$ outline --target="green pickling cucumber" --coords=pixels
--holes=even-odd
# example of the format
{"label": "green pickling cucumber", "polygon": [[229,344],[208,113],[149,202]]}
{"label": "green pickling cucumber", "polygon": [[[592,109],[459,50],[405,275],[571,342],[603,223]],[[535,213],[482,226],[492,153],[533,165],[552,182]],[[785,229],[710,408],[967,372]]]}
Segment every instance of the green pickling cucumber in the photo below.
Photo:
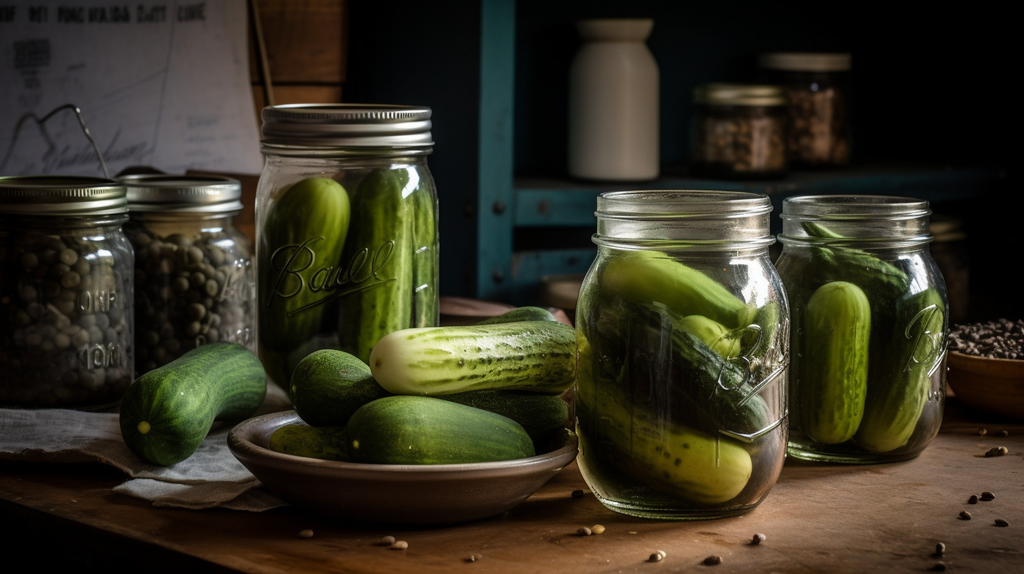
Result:
{"label": "green pickling cucumber", "polygon": [[635,251],[609,257],[602,270],[601,277],[603,289],[633,303],[641,304],[662,303],[680,316],[701,315],[720,323],[730,329],[748,325],[756,311],[719,283],[702,272],[672,259],[661,253],[646,251]]}
{"label": "green pickling cucumber", "polygon": [[349,461],[346,430],[344,426],[337,426],[316,427],[299,424],[291,424],[279,428],[272,433],[268,446],[272,451],[297,456],[345,462]]}
{"label": "green pickling cucumber", "polygon": [[569,416],[568,405],[560,396],[531,393],[484,390],[459,393],[438,396],[438,398],[477,408],[505,416],[522,425],[536,445],[542,444],[554,432],[567,427]]}
{"label": "green pickling cucumber", "polygon": [[733,358],[739,356],[741,338],[736,334],[717,322],[700,315],[689,315],[675,322],[676,327],[696,337],[725,359]]}
{"label": "green pickling cucumber", "polygon": [[[883,261],[869,252],[841,245],[830,246],[814,246],[811,250],[814,257],[811,266],[819,268],[815,271],[825,274],[830,280],[840,280],[852,282],[873,295],[892,297],[905,292],[909,286],[909,278],[907,274],[889,262]],[[805,222],[801,224],[810,237],[842,240],[844,237],[819,224],[811,222]]]}
{"label": "green pickling cucumber", "polygon": [[558,322],[558,319],[549,311],[540,307],[528,306],[513,309],[503,314],[486,319],[477,323],[479,325],[520,322],[523,321],[547,321]]}
{"label": "green pickling cucumber", "polygon": [[[414,293],[413,327],[433,327],[439,324],[440,311],[439,298],[439,252],[437,199],[433,179],[421,183],[412,193],[413,205],[415,216],[413,234],[413,271]],[[420,176],[424,176],[425,172],[417,172]]]}
{"label": "green pickling cucumber", "polygon": [[313,352],[301,360],[293,371],[290,387],[290,394],[294,408],[301,419],[310,426],[344,426],[355,411],[366,403],[390,395],[373,378],[368,366],[350,353],[334,349],[322,349]]}
{"label": "green pickling cucumber", "polygon": [[375,344],[388,333],[413,326],[414,316],[414,263],[416,215],[417,208],[412,197],[418,193],[418,174],[414,182],[409,173],[417,174],[412,168],[376,169],[363,177],[352,195],[352,219],[356,223],[349,234],[342,259],[350,269],[350,289],[342,298],[339,319],[339,348],[367,362]]}
{"label": "green pickling cucumber", "polygon": [[896,303],[895,322],[892,335],[878,354],[879,360],[872,363],[869,373],[865,414],[855,438],[856,444],[873,453],[891,452],[907,444],[916,429],[932,388],[932,375],[941,365],[946,349],[946,307],[944,299],[935,288],[899,298]]}
{"label": "green pickling cucumber", "polygon": [[837,444],[849,440],[857,431],[863,417],[867,386],[871,308],[867,297],[861,289],[852,283],[838,281],[825,284],[817,289],[807,302],[804,318],[804,355],[800,363],[798,399],[804,430],[811,439],[824,444]]}
{"label": "green pickling cucumber", "polygon": [[455,464],[510,460],[534,456],[535,452],[532,440],[522,426],[508,417],[472,407],[431,397],[411,396],[393,396],[376,400],[360,408],[351,418],[346,430],[351,461],[378,464]]}
{"label": "green pickling cucumber", "polygon": [[215,342],[196,347],[173,361],[142,375],[129,386],[120,405],[119,424],[122,436],[129,449],[142,460],[155,465],[167,466],[189,458],[203,442],[215,421],[239,422],[253,415],[263,403],[266,393],[266,373],[259,359],[249,350],[237,343]]}
{"label": "green pickling cucumber", "polygon": [[323,330],[333,330],[333,322],[324,323],[324,318],[336,316],[335,298],[339,284],[344,281],[341,260],[350,220],[350,203],[347,191],[335,181],[327,178],[310,178],[298,182],[286,189],[270,206],[257,242],[257,262],[259,304],[258,319],[259,355],[272,379],[286,389],[292,369],[299,359],[294,356],[300,348],[309,347],[312,340],[323,337]]}

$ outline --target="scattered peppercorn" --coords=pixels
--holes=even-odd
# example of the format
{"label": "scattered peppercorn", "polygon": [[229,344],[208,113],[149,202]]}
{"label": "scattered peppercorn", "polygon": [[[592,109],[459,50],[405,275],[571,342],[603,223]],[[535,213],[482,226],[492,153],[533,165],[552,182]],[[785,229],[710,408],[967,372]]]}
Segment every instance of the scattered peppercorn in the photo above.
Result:
{"label": "scattered peppercorn", "polygon": [[1009,432],[1006,430],[1002,430],[994,434],[1000,437],[1005,437],[1009,436]]}
{"label": "scattered peppercorn", "polygon": [[602,525],[600,524],[596,524],[590,528],[593,534],[600,534],[604,532],[606,528]]}
{"label": "scattered peppercorn", "polygon": [[1009,524],[1006,520],[1000,519],[996,519],[995,521],[995,525],[1001,527],[1005,527],[1009,526]]}
{"label": "scattered peppercorn", "polygon": [[301,538],[312,538],[314,534],[314,532],[310,529],[304,529],[299,532],[298,535]]}
{"label": "scattered peppercorn", "polygon": [[661,550],[651,554],[648,559],[649,562],[658,562],[662,561],[665,557],[665,553]]}
{"label": "scattered peppercorn", "polygon": [[968,504],[977,504],[977,503],[979,499],[977,495],[971,495],[969,499],[968,500]]}
{"label": "scattered peppercorn", "polygon": [[705,558],[702,563],[708,566],[713,566],[718,565],[722,563],[722,557],[717,555],[713,555]]}
{"label": "scattered peppercorn", "polygon": [[464,560],[467,562],[474,562],[478,560],[478,556],[474,554],[469,556]]}
{"label": "scattered peppercorn", "polygon": [[986,428],[979,428],[977,434],[982,436],[986,435],[988,431],[987,430]]}
{"label": "scattered peppercorn", "polygon": [[396,540],[394,536],[385,536],[380,539],[380,544],[389,546],[395,543]]}
{"label": "scattered peppercorn", "polygon": [[574,498],[582,498],[584,495],[584,491],[579,489],[575,490],[573,490],[571,496]]}
{"label": "scattered peppercorn", "polygon": [[959,517],[964,520],[969,520],[972,518],[971,514],[967,511],[962,511],[959,513]]}
{"label": "scattered peppercorn", "polygon": [[400,550],[404,550],[408,548],[408,542],[401,540],[396,540],[390,547],[391,549]]}
{"label": "scattered peppercorn", "polygon": [[995,457],[1007,455],[1009,450],[1005,447],[1001,446],[999,447],[994,447],[990,449],[985,453],[985,457]]}
{"label": "scattered peppercorn", "polygon": [[590,528],[586,527],[580,527],[577,532],[581,536],[588,536],[592,535],[592,532]]}
{"label": "scattered peppercorn", "polygon": [[935,554],[940,556],[944,554],[945,548],[945,544],[941,542],[940,542],[936,544],[935,553]]}
{"label": "scattered peppercorn", "polygon": [[985,501],[989,501],[994,500],[995,497],[993,492],[988,491],[984,491],[981,495],[981,496],[980,500]]}
{"label": "scattered peppercorn", "polygon": [[943,572],[947,570],[947,566],[946,564],[942,562],[937,562],[939,563],[934,564],[931,569],[932,571]]}
{"label": "scattered peppercorn", "polygon": [[753,545],[758,545],[762,542],[766,540],[766,536],[762,533],[755,533],[752,538],[751,543]]}

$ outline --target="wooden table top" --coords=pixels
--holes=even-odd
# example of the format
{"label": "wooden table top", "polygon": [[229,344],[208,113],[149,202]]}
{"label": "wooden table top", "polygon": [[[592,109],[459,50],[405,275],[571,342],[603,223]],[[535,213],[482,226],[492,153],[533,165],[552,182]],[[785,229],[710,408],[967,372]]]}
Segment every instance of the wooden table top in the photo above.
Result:
{"label": "wooden table top", "polygon": [[[109,572],[394,573],[476,572],[480,573],[637,572],[929,572],[940,560],[951,572],[1024,573],[1024,423],[997,423],[961,410],[951,399],[941,433],[919,458],[907,462],[862,466],[816,465],[789,460],[774,490],[762,505],[744,516],[710,521],[668,522],[632,518],[605,509],[588,490],[582,498],[573,498],[572,491],[587,488],[575,464],[566,468],[526,502],[500,516],[454,527],[413,529],[349,523],[287,507],[262,513],[158,508],[145,501],[114,493],[110,490],[126,478],[117,471],[97,464],[36,464],[0,463],[0,547],[8,558],[31,554],[32,566],[95,567]],[[406,550],[393,550],[378,542],[388,534],[408,543]],[[996,499],[968,505],[969,496],[992,491]],[[603,534],[579,536],[578,528],[604,525]],[[993,446],[1007,446],[1008,456],[984,457]],[[721,565],[707,566],[701,563],[707,556],[721,556]],[[766,541],[756,546],[749,543],[754,533],[765,533]],[[661,563],[647,562],[658,549],[666,553]],[[942,560],[933,554],[939,541],[947,546]],[[298,536],[305,528],[314,531],[311,539]],[[970,521],[958,517],[964,509],[974,515]],[[995,526],[995,519],[1006,520],[1008,527]]]}

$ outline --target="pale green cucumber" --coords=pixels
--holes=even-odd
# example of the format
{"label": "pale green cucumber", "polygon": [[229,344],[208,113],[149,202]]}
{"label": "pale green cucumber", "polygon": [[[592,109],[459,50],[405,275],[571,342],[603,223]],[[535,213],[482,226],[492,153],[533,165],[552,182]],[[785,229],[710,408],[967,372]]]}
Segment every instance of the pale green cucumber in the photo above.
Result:
{"label": "pale green cucumber", "polygon": [[673,311],[683,316],[692,315],[703,315],[731,329],[748,325],[757,310],[748,305],[718,282],[702,272],[672,259],[664,254],[650,251],[635,251],[609,257],[603,268],[601,279],[604,290],[633,303],[648,305],[657,302],[663,303]]}
{"label": "pale green cucumber", "polygon": [[857,431],[864,413],[868,368],[871,310],[869,302],[863,291],[851,282],[829,282],[815,290],[806,304],[803,333],[803,356],[800,362],[798,401],[804,430],[811,440],[826,444],[839,444],[852,438]]}
{"label": "pale green cucumber", "polygon": [[504,323],[510,323],[526,321],[548,321],[557,322],[558,320],[549,310],[538,307],[532,306],[526,306],[513,309],[501,314],[481,321],[476,324],[481,325]]}
{"label": "pale green cucumber", "polygon": [[573,328],[559,322],[543,321],[524,321],[515,323],[406,329],[394,332],[382,338],[374,348],[370,356],[369,365],[374,378],[384,389],[394,394],[419,395],[439,395],[475,390],[509,390],[556,394],[563,392],[573,384],[575,375],[575,336]]}
{"label": "pale green cucumber", "polygon": [[876,361],[870,367],[864,416],[855,438],[856,443],[866,450],[876,453],[891,452],[907,444],[916,429],[932,388],[931,379],[935,369],[939,368],[946,349],[946,303],[936,288],[930,288],[922,292],[904,297],[896,302],[894,333]]}

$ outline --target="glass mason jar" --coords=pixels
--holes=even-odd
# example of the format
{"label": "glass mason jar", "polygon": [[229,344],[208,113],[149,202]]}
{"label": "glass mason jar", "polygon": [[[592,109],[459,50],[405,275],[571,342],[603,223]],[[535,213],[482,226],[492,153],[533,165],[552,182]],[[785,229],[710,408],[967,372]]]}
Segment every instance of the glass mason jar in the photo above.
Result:
{"label": "glass mason jar", "polygon": [[777,86],[714,83],[698,86],[694,91],[695,113],[691,123],[692,168],[695,175],[723,179],[769,179],[783,177],[788,171],[786,147],[786,99],[782,88]]}
{"label": "glass mason jar", "polygon": [[938,432],[944,406],[948,312],[945,282],[928,249],[930,208],[927,201],[908,198],[880,196],[798,196],[783,200],[782,251],[776,263],[790,301],[792,325],[789,455],[802,459],[846,463],[888,462],[916,457]]}
{"label": "glass mason jar", "polygon": [[132,299],[133,273],[132,248],[120,227],[128,218],[124,186],[116,181],[93,177],[25,176],[0,178],[0,373],[0,407],[102,409],[116,404],[132,381],[134,365]]}
{"label": "glass mason jar", "polygon": [[266,161],[258,185],[256,204],[258,353],[271,379],[288,392],[291,369],[308,354],[322,348],[342,349],[368,363],[370,350],[382,336],[403,328],[436,326],[439,321],[437,195],[426,157],[432,152],[430,108],[354,104],[310,105],[271,106],[263,109],[262,149]]}
{"label": "glass mason jar", "polygon": [[850,53],[769,53],[760,55],[759,64],[766,82],[785,86],[788,103],[789,120],[787,143],[790,164],[794,167],[839,167],[848,165],[851,152],[849,113],[849,72],[851,65]]}
{"label": "glass mason jar", "polygon": [[136,377],[164,365],[196,347],[209,342],[225,341],[240,343],[255,352],[255,286],[250,241],[234,224],[234,217],[242,210],[240,182],[229,178],[169,175],[135,175],[119,178],[127,187],[130,219],[124,229],[135,250]]}
{"label": "glass mason jar", "polygon": [[671,519],[705,519],[741,514],[757,506],[773,487],[784,463],[787,437],[786,412],[789,313],[783,287],[767,251],[774,239],[769,233],[770,199],[762,194],[718,191],[629,191],[605,193],[598,198],[597,256],[582,285],[576,311],[579,368],[575,407],[580,448],[578,463],[586,482],[602,503],[613,510],[640,517]]}

